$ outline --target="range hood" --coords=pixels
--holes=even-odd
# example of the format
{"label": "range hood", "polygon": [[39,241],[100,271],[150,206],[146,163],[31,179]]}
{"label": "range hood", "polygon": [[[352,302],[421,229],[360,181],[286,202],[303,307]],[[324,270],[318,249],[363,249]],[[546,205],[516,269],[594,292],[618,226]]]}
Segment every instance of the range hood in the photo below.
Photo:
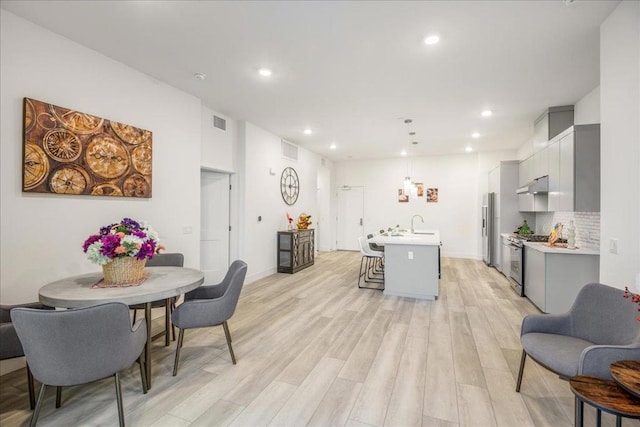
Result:
{"label": "range hood", "polygon": [[517,194],[539,194],[548,193],[549,184],[548,183],[548,176],[543,176],[536,179],[531,182],[525,186],[518,188],[516,191]]}

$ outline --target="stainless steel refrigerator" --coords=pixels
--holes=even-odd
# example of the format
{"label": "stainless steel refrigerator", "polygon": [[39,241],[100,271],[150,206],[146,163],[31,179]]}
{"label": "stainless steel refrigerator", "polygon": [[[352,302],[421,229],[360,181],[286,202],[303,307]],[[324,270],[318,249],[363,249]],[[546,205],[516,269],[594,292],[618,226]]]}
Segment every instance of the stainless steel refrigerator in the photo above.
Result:
{"label": "stainless steel refrigerator", "polygon": [[493,234],[495,233],[494,216],[495,193],[492,192],[484,194],[483,198],[482,215],[482,243],[483,259],[486,264],[492,266],[495,264],[495,258],[496,254],[495,241]]}

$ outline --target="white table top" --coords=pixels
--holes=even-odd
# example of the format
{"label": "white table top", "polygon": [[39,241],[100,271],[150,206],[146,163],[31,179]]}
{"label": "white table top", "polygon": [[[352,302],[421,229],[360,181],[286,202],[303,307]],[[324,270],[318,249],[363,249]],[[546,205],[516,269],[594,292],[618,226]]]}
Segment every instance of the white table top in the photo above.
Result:
{"label": "white table top", "polygon": [[374,236],[373,238],[369,239],[369,242],[375,243],[379,245],[418,245],[439,246],[441,242],[440,241],[439,230],[416,230],[416,233],[404,232],[393,233],[391,234],[387,233]]}
{"label": "white table top", "polygon": [[151,267],[144,270],[151,274],[140,286],[104,288],[93,288],[91,287],[104,277],[102,272],[91,273],[67,278],[45,285],[39,291],[39,299],[43,304],[55,307],[71,308],[92,306],[109,302],[120,302],[130,305],[138,304],[170,298],[185,293],[198,287],[204,282],[204,275],[200,270],[178,267]]}

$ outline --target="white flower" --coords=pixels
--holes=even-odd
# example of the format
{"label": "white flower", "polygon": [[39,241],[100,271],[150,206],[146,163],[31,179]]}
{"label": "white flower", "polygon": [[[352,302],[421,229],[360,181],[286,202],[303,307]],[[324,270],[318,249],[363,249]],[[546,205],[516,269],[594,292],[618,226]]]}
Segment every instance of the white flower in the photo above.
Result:
{"label": "white flower", "polygon": [[87,258],[98,265],[102,265],[107,264],[110,260],[110,258],[102,254],[100,251],[102,247],[102,241],[96,241],[90,245],[87,249]]}

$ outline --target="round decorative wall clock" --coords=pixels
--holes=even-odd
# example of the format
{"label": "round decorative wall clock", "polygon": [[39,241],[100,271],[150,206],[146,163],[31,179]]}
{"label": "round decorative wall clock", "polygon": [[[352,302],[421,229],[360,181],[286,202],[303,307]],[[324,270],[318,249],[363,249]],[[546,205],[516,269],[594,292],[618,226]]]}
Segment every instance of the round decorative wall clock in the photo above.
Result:
{"label": "round decorative wall clock", "polygon": [[299,181],[298,176],[295,170],[290,167],[286,167],[283,171],[281,177],[281,194],[284,201],[289,205],[293,205],[297,200],[299,193]]}

